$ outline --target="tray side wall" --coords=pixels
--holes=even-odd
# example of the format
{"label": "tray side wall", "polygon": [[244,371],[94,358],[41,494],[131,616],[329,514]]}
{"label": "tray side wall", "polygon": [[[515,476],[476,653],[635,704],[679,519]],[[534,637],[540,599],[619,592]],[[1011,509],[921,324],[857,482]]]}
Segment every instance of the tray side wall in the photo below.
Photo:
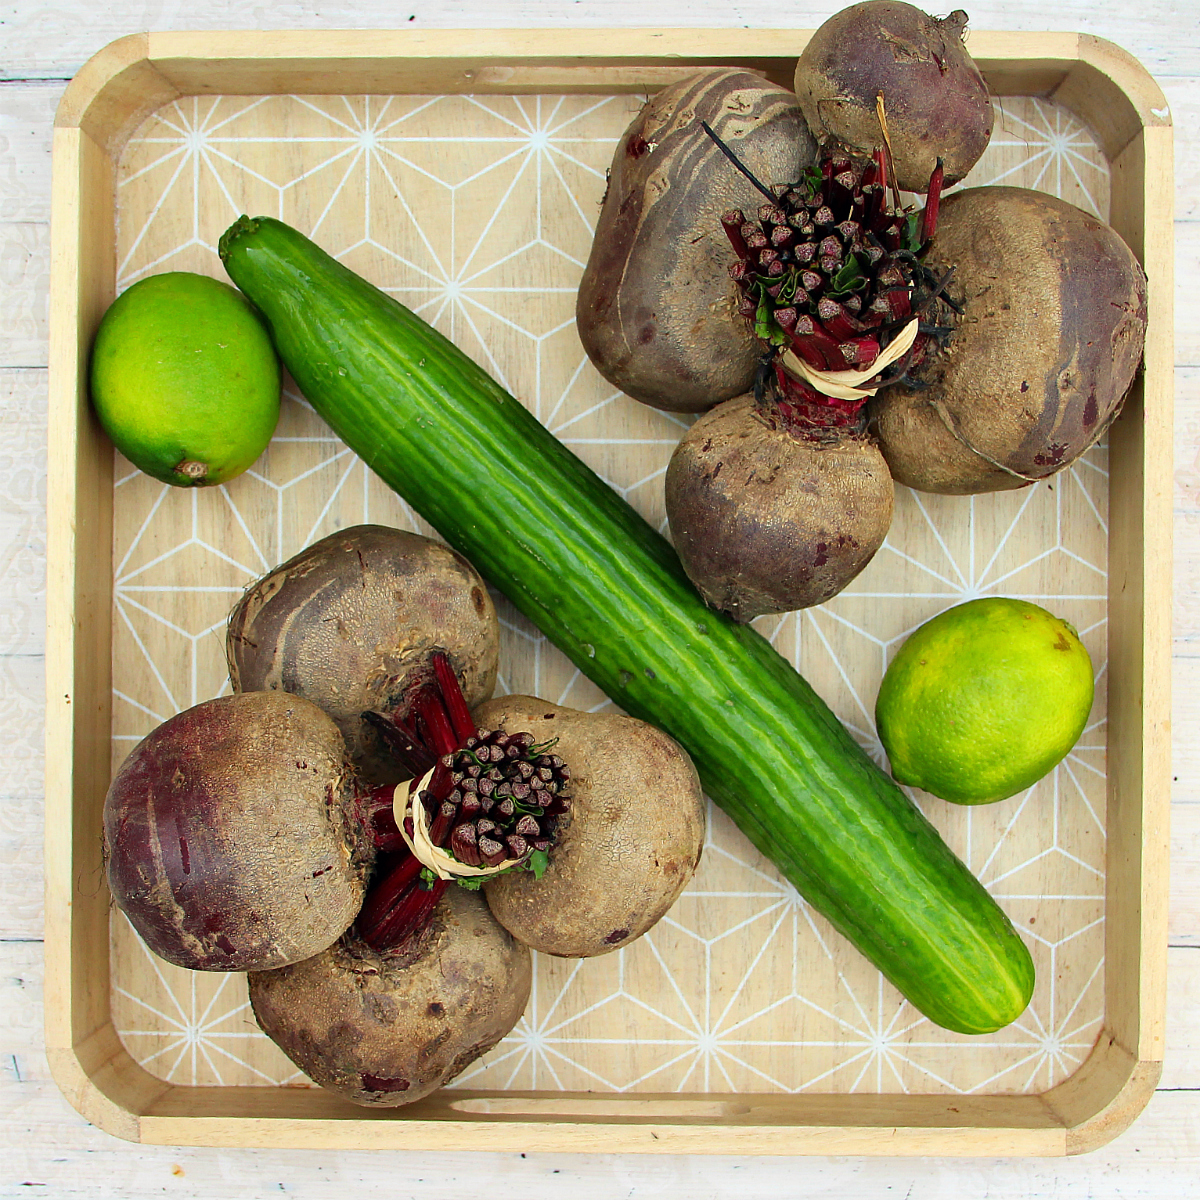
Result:
{"label": "tray side wall", "polygon": [[1054,91],[1054,99],[1069,105],[1097,132],[1111,159],[1111,222],[1142,262],[1148,278],[1148,322],[1143,371],[1110,434],[1109,701],[1108,850],[1106,884],[1106,1029],[1092,1056],[1080,1071],[1045,1096],[1068,1127],[1068,1154],[1084,1153],[1103,1145],[1127,1127],[1145,1107],[1161,1075],[1165,1028],[1168,844],[1170,801],[1170,600],[1172,593],[1173,350],[1173,138],[1165,96],[1139,63],[1120,48],[1094,38],[1080,38],[1081,61]]}
{"label": "tray side wall", "polygon": [[112,248],[114,212],[112,159],[81,129],[69,128],[55,131],[52,206],[48,564],[52,584],[48,591],[46,758],[46,1030],[49,1061],[64,1091],[81,1111],[108,1127],[113,1119],[127,1131],[124,1114],[117,1110],[97,1115],[92,1074],[98,1063],[80,1048],[111,1027],[108,996],[108,898],[101,853],[100,815],[109,771],[111,712],[111,650],[108,629],[111,606],[112,453],[89,408],[86,384],[87,353],[92,333],[113,293],[115,266]]}
{"label": "tray side wall", "polygon": [[[1110,652],[1119,657],[1112,687],[1141,687],[1118,696],[1113,707],[1120,715],[1119,739],[1124,754],[1109,782],[1110,855],[1118,869],[1111,872],[1109,900],[1121,920],[1108,929],[1113,949],[1135,954],[1141,967],[1135,978],[1112,978],[1114,1012],[1108,1026],[1115,1037],[1140,1060],[1162,1060],[1167,930],[1166,889],[1156,884],[1167,873],[1170,763],[1170,598],[1172,591],[1173,330],[1172,147],[1170,128],[1147,128],[1113,163],[1113,186],[1120,212],[1140,203],[1147,216],[1139,246],[1135,230],[1120,230],[1142,259],[1149,280],[1149,318],[1144,370],[1131,418],[1114,429],[1112,508],[1138,514],[1135,519],[1113,526],[1112,557],[1127,573],[1110,572],[1110,610],[1117,636]],[[1134,477],[1143,472],[1142,486],[1134,493]],[[1145,600],[1132,604],[1135,592]]]}

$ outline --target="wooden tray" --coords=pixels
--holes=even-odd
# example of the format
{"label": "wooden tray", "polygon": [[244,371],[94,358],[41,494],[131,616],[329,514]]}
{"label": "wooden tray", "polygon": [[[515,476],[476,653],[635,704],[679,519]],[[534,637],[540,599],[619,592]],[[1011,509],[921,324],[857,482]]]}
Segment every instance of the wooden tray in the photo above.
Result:
{"label": "wooden tray", "polygon": [[[213,248],[240,210],[281,215],[439,326],[496,375],[653,522],[662,524],[661,471],[686,422],[616,395],[585,362],[570,316],[613,144],[646,93],[703,65],[742,64],[788,84],[803,31],[683,31],[169,34],[123,38],[88,63],[68,89],[56,119],[51,348],[51,574],[47,733],[47,1044],[56,1079],[86,1117],[123,1138],[181,1144],[828,1153],[1058,1154],[1089,1150],[1122,1129],[1145,1104],[1161,1069],[1165,953],[1171,429],[1171,142],[1165,100],[1144,70],[1113,45],[1075,36],[972,34],[971,47],[998,99],[994,143],[968,183],[999,181],[1044,188],[1107,217],[1141,257],[1151,281],[1145,376],[1108,439],[1069,471],[1029,490],[970,499],[900,493],[889,543],[848,591],[821,609],[758,623],[882,762],[870,709],[887,658],[921,620],[974,594],[1018,594],[1051,606],[1079,627],[1098,667],[1098,704],[1080,746],[1051,777],[1021,797],[975,811],[915,797],[1027,935],[1040,973],[1032,1008],[1017,1024],[985,1039],[954,1036],[925,1022],[802,901],[717,809],[700,874],[665,921],[626,951],[581,963],[538,957],[534,997],[519,1029],[447,1090],[389,1113],[364,1111],[311,1087],[253,1026],[242,978],[180,972],[153,958],[109,905],[100,854],[100,810],[111,770],[136,740],[176,710],[227,689],[220,632],[230,604],[252,578],[332,529],[368,519],[431,531],[364,469],[290,387],[276,441],[251,472],[224,488],[187,493],[155,484],[115,455],[87,409],[85,359],[98,318],[118,291],[149,272],[182,268],[223,276]],[[528,691],[583,709],[611,704],[504,601],[501,690]]]}

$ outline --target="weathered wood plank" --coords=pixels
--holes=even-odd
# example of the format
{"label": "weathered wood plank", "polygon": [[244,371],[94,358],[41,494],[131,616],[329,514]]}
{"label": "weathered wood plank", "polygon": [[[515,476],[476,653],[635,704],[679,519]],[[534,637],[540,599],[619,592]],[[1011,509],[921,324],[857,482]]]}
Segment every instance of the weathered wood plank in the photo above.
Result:
{"label": "weathered wood plank", "polygon": [[[1177,516],[1200,513],[1200,367],[1177,367],[1175,373],[1175,422],[1176,472],[1175,507]],[[1182,542],[1190,546],[1197,543],[1192,537],[1185,534],[1186,527],[1179,530]],[[1191,629],[1200,628],[1200,622],[1191,622]]]}
{"label": "weathered wood plank", "polygon": [[42,370],[0,370],[0,937],[39,937],[42,923],[42,863],[43,753],[46,537],[46,372]]}
{"label": "weathered wood plank", "polygon": [[1164,1089],[1195,1089],[1198,1109],[1200,1106],[1200,946],[1188,947],[1171,947],[1168,958],[1167,1049],[1160,1087]]}
{"label": "weathered wood plank", "polygon": [[42,366],[46,361],[46,350],[49,271],[49,236],[50,146],[53,115],[64,85],[54,82],[37,84],[0,84],[0,368]]}
{"label": "weathered wood plank", "polygon": [[[1200,686],[1200,654],[1195,643],[1187,643],[1187,654],[1182,653],[1178,645],[1173,662],[1173,800],[1178,804],[1184,802],[1200,804],[1200,748],[1197,744],[1196,731],[1200,716],[1200,698],[1196,695]],[[1179,848],[1183,854],[1200,860],[1196,844],[1185,844]]]}
{"label": "weathered wood plank", "polygon": [[45,505],[47,437],[46,423],[47,383],[45,369],[0,369],[0,655],[41,655],[45,648]]}
{"label": "weathered wood plank", "polygon": [[[1172,946],[1188,946],[1200,948],[1200,855],[1196,852],[1200,843],[1200,798],[1174,801],[1171,813],[1171,878],[1170,882],[1169,939]],[[1193,794],[1195,794],[1195,773],[1191,772]],[[1182,712],[1177,715],[1181,724],[1187,720]],[[1193,722],[1190,728],[1194,739],[1196,726]],[[1193,716],[1197,710],[1192,706]]]}
{"label": "weathered wood plank", "polygon": [[44,222],[49,220],[50,162],[51,131],[55,109],[62,94],[64,84],[54,81],[34,84],[0,84],[0,221],[25,221]]}
{"label": "weathered wood plank", "polygon": [[[731,23],[762,28],[793,26],[812,29],[844,4],[823,1],[784,11],[772,0],[742,0],[733,11],[726,0],[693,0],[649,6],[642,0],[583,0],[565,5],[555,0],[510,0],[506,3],[462,3],[458,0],[430,0],[405,8],[380,0],[336,0],[315,8],[297,5],[270,10],[251,0],[216,0],[182,7],[145,0],[125,0],[84,10],[63,2],[55,11],[27,0],[6,14],[3,78],[68,77],[92,54],[120,35],[146,29],[359,28],[415,27],[434,28],[529,27],[569,24],[575,27],[719,27]],[[969,7],[972,24],[977,29],[1080,31],[1113,40],[1139,58],[1154,74],[1192,75],[1200,50],[1200,33],[1176,0],[1151,0],[1133,7],[1082,0],[1062,0],[1050,7],[1041,0],[980,0]]]}
{"label": "weathered wood plank", "polygon": [[1175,133],[1175,166],[1176,220],[1195,220],[1200,218],[1200,141],[1192,133],[1200,123],[1200,78],[1189,76],[1159,79],[1170,106]]}
{"label": "weathered wood plank", "polygon": [[[1189,657],[1200,653],[1200,581],[1200,512],[1177,509],[1174,515],[1175,548],[1174,553],[1174,582],[1173,634],[1175,654]],[[1194,496],[1198,486],[1194,476],[1187,488]]]}
{"label": "weathered wood plank", "polygon": [[47,360],[49,267],[50,255],[49,225],[45,222],[20,221],[0,223],[0,368],[46,366]]}
{"label": "weathered wood plank", "polygon": [[1200,367],[1200,323],[1197,319],[1197,296],[1200,292],[1200,221],[1177,220],[1175,224],[1176,254],[1175,299],[1175,363],[1181,367]]}

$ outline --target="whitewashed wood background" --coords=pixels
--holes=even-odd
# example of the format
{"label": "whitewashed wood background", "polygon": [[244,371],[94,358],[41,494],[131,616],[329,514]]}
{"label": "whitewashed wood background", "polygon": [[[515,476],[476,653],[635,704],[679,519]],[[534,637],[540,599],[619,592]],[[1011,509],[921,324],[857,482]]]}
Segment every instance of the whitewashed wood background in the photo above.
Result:
{"label": "whitewashed wood background", "polygon": [[693,1158],[591,1155],[323,1153],[168,1149],[127,1145],[89,1127],[64,1101],[49,1075],[42,1046],[41,967],[42,736],[45,570],[46,324],[49,261],[50,127],[64,84],[90,55],[116,37],[142,29],[307,28],[672,25],[812,28],[841,5],[771,0],[565,0],[412,0],[403,8],[377,0],[332,0],[319,6],[234,0],[84,3],[80,0],[19,0],[0,6],[0,1197],[264,1197],[284,1194],[327,1200],[354,1188],[403,1198],[456,1197],[486,1188],[492,1197],[617,1197],[818,1196],[947,1199],[962,1197],[1191,1197],[1200,1178],[1200,749],[1195,742],[1200,710],[1200,335],[1192,325],[1200,309],[1200,21],[1194,0],[1058,0],[989,0],[968,6],[975,28],[1080,30],[1111,39],[1132,52],[1156,75],[1171,105],[1176,129],[1176,579],[1174,613],[1175,732],[1167,1063],[1160,1090],[1132,1129],[1094,1155],[1067,1161]]}

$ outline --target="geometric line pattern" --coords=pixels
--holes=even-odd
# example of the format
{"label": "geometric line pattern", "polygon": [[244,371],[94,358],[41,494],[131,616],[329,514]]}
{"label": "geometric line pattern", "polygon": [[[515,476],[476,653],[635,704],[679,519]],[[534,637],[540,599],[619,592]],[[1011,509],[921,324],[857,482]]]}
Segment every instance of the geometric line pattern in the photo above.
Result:
{"label": "geometric line pattern", "polygon": [[[1097,702],[1080,744],[1046,780],[1002,804],[963,809],[914,791],[914,799],[1017,923],[1035,958],[1039,979],[1032,1006],[1015,1025],[983,1039],[948,1034],[921,1017],[821,919],[711,803],[709,838],[697,876],[665,919],[631,947],[596,960],[536,958],[532,1000],[514,1033],[461,1076],[455,1086],[589,1091],[1013,1093],[1044,1090],[1074,1072],[1099,1034],[1103,1010],[1106,730],[1107,449],[1100,444],[1070,470],[1022,491],[968,498],[923,495],[898,487],[894,525],[876,559],[846,591],[822,607],[755,623],[822,695],[866,750],[887,766],[873,724],[873,700],[887,662],[914,627],[951,605],[980,595],[1014,595],[1043,604],[1076,625],[1097,667]],[[218,236],[240,212],[277,214],[453,338],[651,522],[666,531],[662,479],[672,449],[692,419],[650,410],[617,392],[592,369],[574,331],[573,309],[614,145],[642,100],[631,96],[204,97],[177,100],[151,117],[126,147],[119,165],[118,288],[166,269],[225,276],[215,253]],[[187,492],[163,486],[118,459],[114,538],[114,767],[140,737],[175,711],[226,691],[223,622],[243,588],[274,565],[333,530],[366,520],[434,533],[333,435],[287,379],[279,429],[265,455],[244,475],[217,489]],[[252,1022],[243,977],[184,972],[152,956],[119,914],[112,921],[114,1018],[127,1048],[150,1072],[172,1082],[204,1085],[309,1086]],[[1046,189],[1104,218],[1108,207],[1108,168],[1090,133],[1067,111],[1040,99],[997,100],[994,140],[966,184],[1001,182]],[[526,691],[579,709],[611,710],[611,702],[499,595],[502,635],[499,692]]]}

